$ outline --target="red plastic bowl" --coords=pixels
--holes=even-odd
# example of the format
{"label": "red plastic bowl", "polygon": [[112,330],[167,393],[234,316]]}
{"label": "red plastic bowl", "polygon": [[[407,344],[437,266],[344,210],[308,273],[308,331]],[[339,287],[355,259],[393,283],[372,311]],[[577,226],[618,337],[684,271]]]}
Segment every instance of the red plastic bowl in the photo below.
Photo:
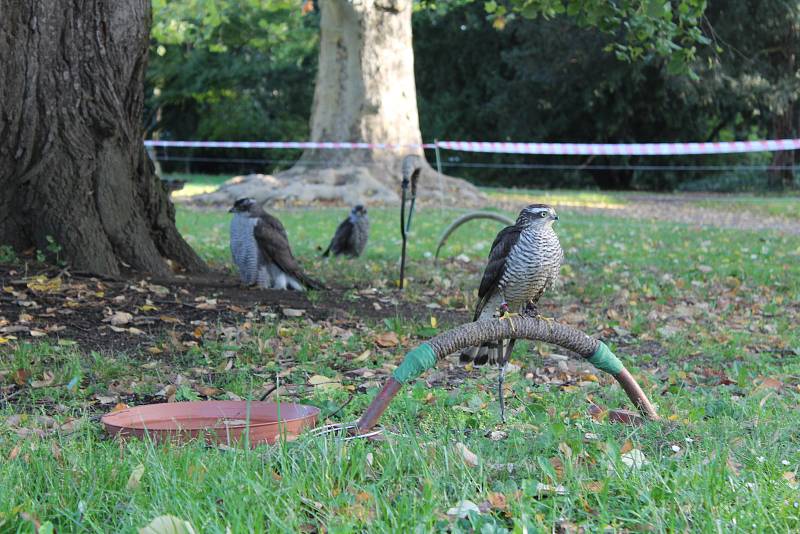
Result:
{"label": "red plastic bowl", "polygon": [[305,429],[314,427],[320,411],[317,407],[298,404],[251,401],[198,401],[192,402],[162,403],[133,407],[107,414],[100,419],[109,435],[142,437],[146,435],[157,441],[185,442],[194,439],[203,439],[209,443],[217,443],[232,446],[238,444],[246,435],[252,447],[265,443],[273,444],[281,436],[292,440]]}

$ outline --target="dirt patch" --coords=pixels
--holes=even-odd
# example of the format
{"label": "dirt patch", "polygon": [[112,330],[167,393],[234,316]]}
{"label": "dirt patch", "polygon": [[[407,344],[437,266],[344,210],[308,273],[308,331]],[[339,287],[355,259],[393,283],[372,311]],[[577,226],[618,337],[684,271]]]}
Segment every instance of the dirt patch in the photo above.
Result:
{"label": "dirt patch", "polygon": [[[395,317],[427,321],[432,311],[424,305],[406,302],[398,291],[340,288],[310,293],[244,288],[223,272],[199,276],[179,276],[167,279],[151,278],[110,279],[75,273],[46,266],[32,269],[0,264],[0,337],[9,340],[47,340],[53,343],[76,343],[85,350],[137,352],[147,349],[166,336],[181,342],[199,337],[196,332],[199,326],[211,324],[220,329],[250,320],[276,320],[282,317],[306,317],[314,321],[331,320],[344,324]],[[457,323],[469,320],[466,312],[437,309],[439,321]]]}

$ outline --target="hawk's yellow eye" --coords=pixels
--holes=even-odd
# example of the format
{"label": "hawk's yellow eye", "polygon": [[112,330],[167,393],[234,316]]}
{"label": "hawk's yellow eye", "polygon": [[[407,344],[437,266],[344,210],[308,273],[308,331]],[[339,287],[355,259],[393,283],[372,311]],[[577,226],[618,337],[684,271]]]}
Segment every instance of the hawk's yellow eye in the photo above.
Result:
{"label": "hawk's yellow eye", "polygon": [[540,217],[543,218],[547,217],[547,212],[543,212],[545,211],[541,212],[540,213]]}

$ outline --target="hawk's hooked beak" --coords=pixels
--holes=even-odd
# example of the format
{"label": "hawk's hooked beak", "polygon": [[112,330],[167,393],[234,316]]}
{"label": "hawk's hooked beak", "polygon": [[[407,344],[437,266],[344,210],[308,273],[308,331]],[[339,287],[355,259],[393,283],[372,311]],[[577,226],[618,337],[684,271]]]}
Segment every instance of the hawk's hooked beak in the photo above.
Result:
{"label": "hawk's hooked beak", "polygon": [[554,214],[553,217],[554,220],[559,220],[559,216],[556,214]]}

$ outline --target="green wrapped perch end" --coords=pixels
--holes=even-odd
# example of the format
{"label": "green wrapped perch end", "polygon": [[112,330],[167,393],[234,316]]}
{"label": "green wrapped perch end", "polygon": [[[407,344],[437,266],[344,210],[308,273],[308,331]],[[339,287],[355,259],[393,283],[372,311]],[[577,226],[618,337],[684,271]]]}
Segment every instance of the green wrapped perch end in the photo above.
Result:
{"label": "green wrapped perch end", "polygon": [[412,350],[407,353],[403,361],[393,373],[394,380],[404,384],[419,377],[423,372],[435,366],[437,362],[437,358],[433,349],[428,343],[423,344]]}
{"label": "green wrapped perch end", "polygon": [[609,373],[615,376],[625,369],[622,363],[607,346],[606,344],[601,341],[593,355],[587,360],[597,368],[601,370]]}

